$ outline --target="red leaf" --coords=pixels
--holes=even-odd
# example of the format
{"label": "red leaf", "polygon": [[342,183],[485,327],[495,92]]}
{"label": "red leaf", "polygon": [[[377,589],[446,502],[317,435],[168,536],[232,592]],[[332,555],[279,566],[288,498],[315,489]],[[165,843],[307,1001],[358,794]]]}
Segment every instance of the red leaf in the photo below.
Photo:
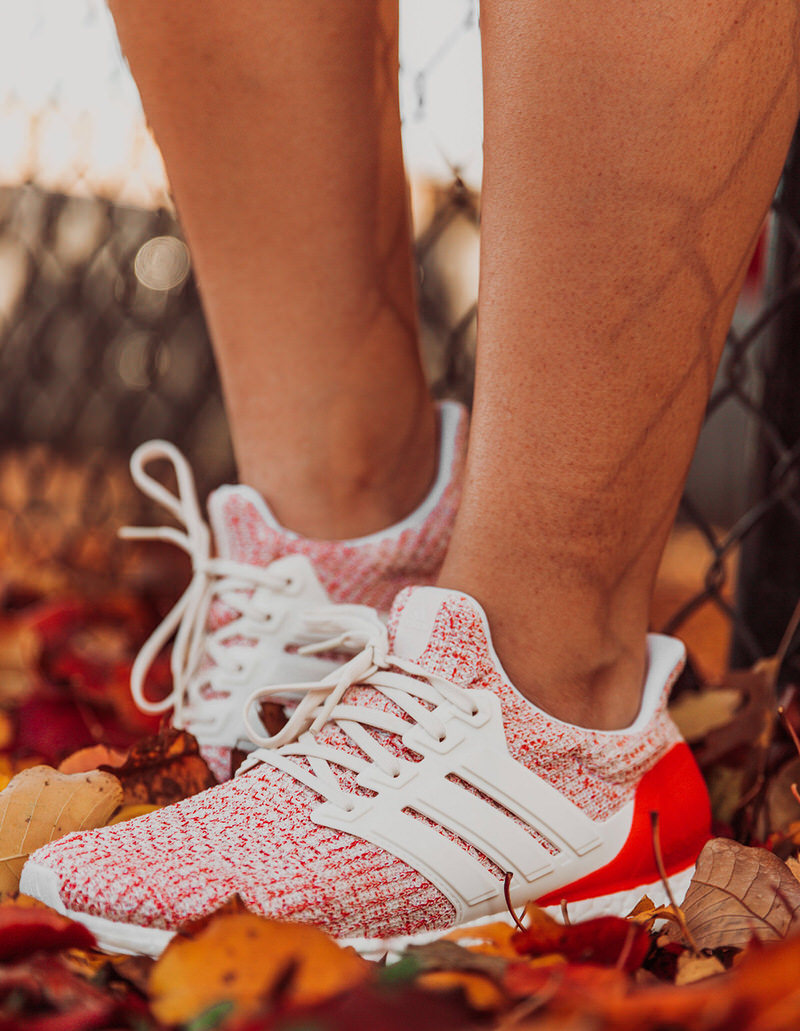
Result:
{"label": "red leaf", "polygon": [[56,951],[67,948],[94,948],[96,943],[93,935],[83,926],[51,910],[43,908],[26,908],[11,904],[0,905],[0,961],[17,960],[37,951]]}
{"label": "red leaf", "polygon": [[514,948],[522,955],[533,957],[556,953],[573,963],[586,963],[603,966],[615,966],[622,960],[622,968],[628,972],[633,972],[641,966],[649,950],[650,940],[649,932],[645,926],[617,917],[601,917],[580,923],[563,926],[554,922],[550,924],[538,923],[513,937]]}

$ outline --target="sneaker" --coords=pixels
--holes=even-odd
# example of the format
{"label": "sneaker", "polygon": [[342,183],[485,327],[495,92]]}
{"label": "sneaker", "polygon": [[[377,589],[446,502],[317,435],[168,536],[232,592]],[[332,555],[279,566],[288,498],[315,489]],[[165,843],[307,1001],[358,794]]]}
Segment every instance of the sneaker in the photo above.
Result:
{"label": "sneaker", "polygon": [[[131,688],[136,705],[146,713],[171,712],[172,726],[192,732],[218,781],[230,777],[233,749],[248,751],[253,747],[244,728],[243,706],[252,691],[264,684],[317,681],[342,660],[304,652],[304,646],[330,634],[325,620],[333,605],[342,603],[373,607],[386,613],[399,589],[409,584],[435,581],[446,551],[460,497],[466,446],[467,418],[463,405],[445,401],[438,406],[440,430],[438,478],[424,502],[405,520],[381,532],[354,540],[325,541],[305,539],[279,525],[262,497],[248,486],[223,486],[211,494],[208,505],[216,552],[212,558],[212,534],[200,511],[191,470],[179,450],[165,441],[152,441],[136,449],[131,460],[132,477],[143,492],[166,508],[185,528],[124,528],[125,538],[168,541],[184,549],[191,557],[194,577],[181,598],[142,648],[132,669]],[[146,695],[146,679],[151,663],[174,635],[171,659],[173,688],[168,697],[155,701]],[[148,464],[161,458],[173,464],[179,491],[175,495],[146,471]]]}
{"label": "sneaker", "polygon": [[510,903],[518,909],[533,900],[546,907],[566,902],[575,920],[599,913],[626,914],[645,893],[657,902],[666,900],[653,852],[650,812],[660,811],[660,841],[667,876],[675,896],[681,899],[709,830],[708,798],[697,767],[666,710],[667,695],[683,664],[684,647],[674,639],[653,635],[648,640],[649,662],[640,715],[625,731],[597,731],[568,725],[543,713],[512,686],[493,651],[486,618],[478,603],[462,593],[426,587],[400,593],[387,631],[377,632],[362,652],[308,691],[280,735],[264,740],[231,781],[176,804],[123,824],[72,834],[37,851],[24,868],[20,889],[87,926],[107,949],[158,954],[179,926],[209,913],[236,893],[255,914],[315,924],[373,957],[434,937],[452,928],[505,915],[504,881],[510,873]]}

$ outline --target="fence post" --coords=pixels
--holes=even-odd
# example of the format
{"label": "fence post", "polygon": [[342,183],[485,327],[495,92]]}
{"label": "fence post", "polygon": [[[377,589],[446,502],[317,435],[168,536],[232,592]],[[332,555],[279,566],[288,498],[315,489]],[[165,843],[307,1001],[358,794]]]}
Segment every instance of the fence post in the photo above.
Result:
{"label": "fence post", "polygon": [[[768,330],[763,353],[763,394],[760,407],[766,421],[760,428],[752,481],[755,501],[772,495],[776,502],[743,544],[738,582],[738,605],[743,619],[767,656],[774,653],[800,595],[800,386],[800,127],[797,128],[774,204],[775,220],[770,253],[766,301],[787,294]],[[732,665],[741,665],[752,660],[740,639],[734,641]]]}

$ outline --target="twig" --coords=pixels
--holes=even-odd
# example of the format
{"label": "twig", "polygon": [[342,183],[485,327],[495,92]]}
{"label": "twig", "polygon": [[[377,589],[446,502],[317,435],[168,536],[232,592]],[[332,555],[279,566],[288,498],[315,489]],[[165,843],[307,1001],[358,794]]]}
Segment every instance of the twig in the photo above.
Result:
{"label": "twig", "polygon": [[651,811],[650,815],[653,849],[657,868],[669,901],[678,917],[681,929],[693,952],[697,956],[701,954],[692,935],[682,911],[676,902],[666,873],[660,841],[659,815],[658,811]]}
{"label": "twig", "polygon": [[563,922],[565,926],[570,926],[571,922],[568,911],[568,905],[566,900],[562,898],[560,905]]}
{"label": "twig", "polygon": [[506,872],[504,880],[504,897],[507,908],[515,923],[518,929],[522,931],[527,930],[517,915],[512,905],[510,897],[510,884],[513,874],[510,872]]}
{"label": "twig", "polygon": [[778,713],[791,737],[797,751],[800,756],[800,740],[793,726],[789,720],[785,711],[785,707],[782,705],[778,707]]}
{"label": "twig", "polygon": [[[789,720],[784,705],[778,706],[778,713],[795,746],[800,757],[800,739],[793,725]],[[797,802],[800,803],[800,793],[796,782],[791,784],[791,791]]]}
{"label": "twig", "polygon": [[784,662],[793,638],[800,624],[800,601],[798,601],[793,612],[774,657],[776,668],[775,678],[776,682],[781,667]]}

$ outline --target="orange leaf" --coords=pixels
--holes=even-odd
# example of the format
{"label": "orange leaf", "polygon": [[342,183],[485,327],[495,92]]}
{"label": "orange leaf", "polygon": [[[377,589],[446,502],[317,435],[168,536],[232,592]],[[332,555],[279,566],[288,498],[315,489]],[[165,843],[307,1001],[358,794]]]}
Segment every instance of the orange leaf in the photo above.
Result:
{"label": "orange leaf", "polygon": [[119,749],[110,748],[101,744],[80,749],[67,757],[57,766],[60,773],[71,774],[85,772],[97,769],[102,765],[112,768],[120,767],[124,762],[128,753]]}
{"label": "orange leaf", "polygon": [[248,913],[223,915],[215,918],[194,938],[180,937],[173,940],[153,969],[150,981],[151,1006],[158,1019],[166,1024],[187,1023],[212,1006],[227,1001],[234,1004],[233,1013],[238,1015],[256,1011],[276,990],[281,990],[281,1001],[296,1006],[314,1004],[357,985],[369,978],[372,968],[351,949],[342,949],[325,933],[311,926],[274,921]]}

